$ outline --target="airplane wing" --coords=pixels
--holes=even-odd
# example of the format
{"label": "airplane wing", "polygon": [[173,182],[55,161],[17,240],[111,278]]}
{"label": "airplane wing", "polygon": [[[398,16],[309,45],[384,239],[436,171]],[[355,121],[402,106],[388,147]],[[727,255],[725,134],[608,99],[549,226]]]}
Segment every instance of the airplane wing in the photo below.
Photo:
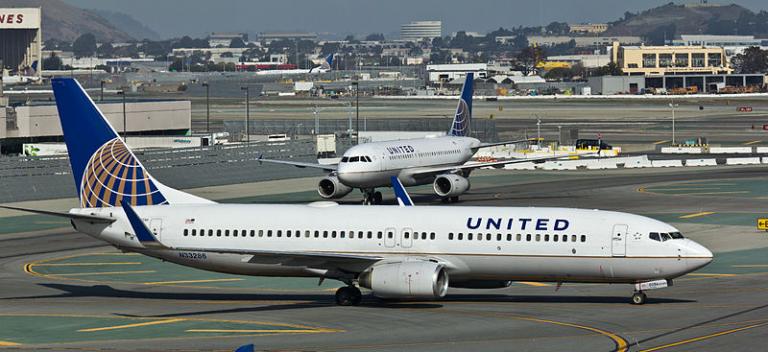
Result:
{"label": "airplane wing", "polygon": [[337,170],[337,164],[320,164],[316,163],[296,162],[290,161],[269,159],[265,159],[260,157],[258,160],[260,163],[263,162],[279,164],[291,165],[300,168],[314,168],[321,169],[327,171],[333,171]]}
{"label": "airplane wing", "polygon": [[7,206],[0,206],[0,208],[25,212],[54,216],[67,218],[75,220],[79,220],[88,221],[94,223],[111,223],[116,221],[118,219],[104,216],[71,213],[63,212],[58,212],[17,207]]}
{"label": "airplane wing", "polygon": [[532,142],[537,140],[534,138],[529,138],[527,139],[516,140],[500,142],[492,143],[482,143],[477,147],[472,149],[478,150],[476,149],[478,149],[491,147],[503,145],[508,145],[526,142]]}
{"label": "airplane wing", "polygon": [[499,168],[509,164],[523,163],[528,162],[541,163],[552,160],[573,160],[585,156],[597,156],[597,154],[581,154],[583,155],[565,156],[548,156],[531,158],[507,160],[492,162],[480,162],[468,163],[463,165],[426,168],[417,168],[408,173],[411,175],[424,175],[463,170],[472,170],[484,167],[492,167]]}

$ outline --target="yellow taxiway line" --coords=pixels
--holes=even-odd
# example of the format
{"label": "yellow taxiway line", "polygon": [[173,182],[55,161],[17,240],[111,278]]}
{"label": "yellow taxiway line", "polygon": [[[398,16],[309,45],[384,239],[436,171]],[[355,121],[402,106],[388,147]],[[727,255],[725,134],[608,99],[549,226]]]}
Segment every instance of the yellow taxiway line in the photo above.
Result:
{"label": "yellow taxiway line", "polygon": [[0,341],[0,346],[5,347],[15,346],[19,346],[21,344],[7,341]]}
{"label": "yellow taxiway line", "polygon": [[59,276],[64,277],[83,276],[106,275],[115,275],[136,274],[155,273],[155,270],[138,270],[136,271],[125,271],[103,272],[85,272],[81,273],[59,274],[46,274],[54,277]]}
{"label": "yellow taxiway line", "polygon": [[517,281],[517,283],[532,286],[541,287],[550,286],[550,284],[538,282],[521,281]]}
{"label": "yellow taxiway line", "polygon": [[327,331],[323,329],[299,330],[273,329],[189,329],[184,332],[195,333],[242,333],[246,334],[253,333],[259,333],[257,334],[266,333],[270,334],[275,333],[315,333],[338,332],[332,329],[327,329]]}
{"label": "yellow taxiway line", "polygon": [[169,319],[153,321],[138,323],[122,325],[113,326],[97,328],[92,328],[76,330],[79,332],[93,332],[114,330],[130,328],[148,326],[174,323],[186,320],[177,318],[175,319]]}
{"label": "yellow taxiway line", "polygon": [[628,344],[626,340],[620,336],[611,332],[599,329],[593,327],[575,324],[571,323],[548,320],[535,318],[525,317],[516,317],[516,319],[553,324],[556,325],[572,327],[593,332],[610,338],[617,345],[614,351],[619,352],[624,352],[628,351]]}
{"label": "yellow taxiway line", "polygon": [[730,334],[759,327],[763,326],[768,325],[768,321],[763,323],[755,324],[733,329],[707,335],[701,336],[694,338],[684,340],[643,350],[640,352],[649,352],[656,351],[672,347],[680,346],[681,345],[709,339],[716,337]]}
{"label": "yellow taxiway line", "polygon": [[47,266],[51,267],[68,266],[98,266],[121,265],[139,265],[144,264],[141,262],[105,262],[101,263],[46,263],[36,264],[33,266]]}
{"label": "yellow taxiway line", "polygon": [[145,282],[141,284],[148,285],[171,285],[175,284],[198,283],[222,282],[241,281],[245,279],[239,278],[229,278],[227,279],[211,279],[191,280],[169,281]]}
{"label": "yellow taxiway line", "polygon": [[654,145],[657,145],[665,143],[670,142],[670,140],[661,140],[659,141],[651,143]]}
{"label": "yellow taxiway line", "polygon": [[752,141],[743,143],[743,145],[751,145],[756,144],[762,142],[762,140],[756,140]]}
{"label": "yellow taxiway line", "polygon": [[702,212],[701,212],[685,215],[678,217],[681,219],[686,219],[699,217],[708,215],[715,214],[715,212],[708,211],[704,211]]}

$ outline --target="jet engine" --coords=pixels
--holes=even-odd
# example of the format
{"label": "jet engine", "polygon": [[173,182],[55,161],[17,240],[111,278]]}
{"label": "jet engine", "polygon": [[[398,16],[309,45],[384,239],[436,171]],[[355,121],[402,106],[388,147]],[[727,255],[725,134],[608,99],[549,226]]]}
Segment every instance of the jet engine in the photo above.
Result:
{"label": "jet engine", "polygon": [[451,174],[444,174],[436,177],[433,184],[433,188],[436,194],[441,197],[453,197],[458,196],[469,190],[470,186],[469,180],[461,175]]}
{"label": "jet engine", "polygon": [[324,178],[319,181],[318,186],[318,192],[321,197],[325,199],[335,199],[342,198],[353,190],[352,188],[341,183],[337,176],[332,175]]}
{"label": "jet engine", "polygon": [[434,299],[444,297],[447,292],[449,281],[448,275],[443,265],[428,261],[405,261],[407,262],[385,263],[375,265],[359,275],[359,285],[373,291],[373,295],[381,298],[404,299]]}

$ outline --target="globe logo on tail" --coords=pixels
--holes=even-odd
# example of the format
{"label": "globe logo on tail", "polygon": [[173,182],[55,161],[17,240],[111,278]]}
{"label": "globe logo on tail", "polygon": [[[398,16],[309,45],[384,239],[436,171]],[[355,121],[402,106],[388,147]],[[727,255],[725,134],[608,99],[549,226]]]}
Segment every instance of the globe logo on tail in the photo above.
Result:
{"label": "globe logo on tail", "polygon": [[451,131],[451,136],[467,136],[469,131],[470,111],[467,103],[464,99],[460,99],[458,108],[456,113]]}
{"label": "globe logo on tail", "polygon": [[92,155],[84,171],[80,188],[81,192],[80,197],[82,207],[100,207],[117,206],[126,201],[131,205],[146,205],[167,204],[167,201],[154,184],[153,180],[126,146],[119,138],[114,138],[103,145]]}

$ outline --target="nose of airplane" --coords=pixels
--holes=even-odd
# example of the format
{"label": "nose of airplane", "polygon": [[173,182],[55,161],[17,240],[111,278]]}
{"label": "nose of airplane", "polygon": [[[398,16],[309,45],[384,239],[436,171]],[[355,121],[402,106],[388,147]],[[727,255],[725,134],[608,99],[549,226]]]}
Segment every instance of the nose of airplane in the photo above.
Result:
{"label": "nose of airplane", "polygon": [[713,258],[713,253],[709,249],[698,243],[687,238],[685,245],[687,254],[687,262],[690,270],[692,271],[698,269],[707,265],[712,262]]}

